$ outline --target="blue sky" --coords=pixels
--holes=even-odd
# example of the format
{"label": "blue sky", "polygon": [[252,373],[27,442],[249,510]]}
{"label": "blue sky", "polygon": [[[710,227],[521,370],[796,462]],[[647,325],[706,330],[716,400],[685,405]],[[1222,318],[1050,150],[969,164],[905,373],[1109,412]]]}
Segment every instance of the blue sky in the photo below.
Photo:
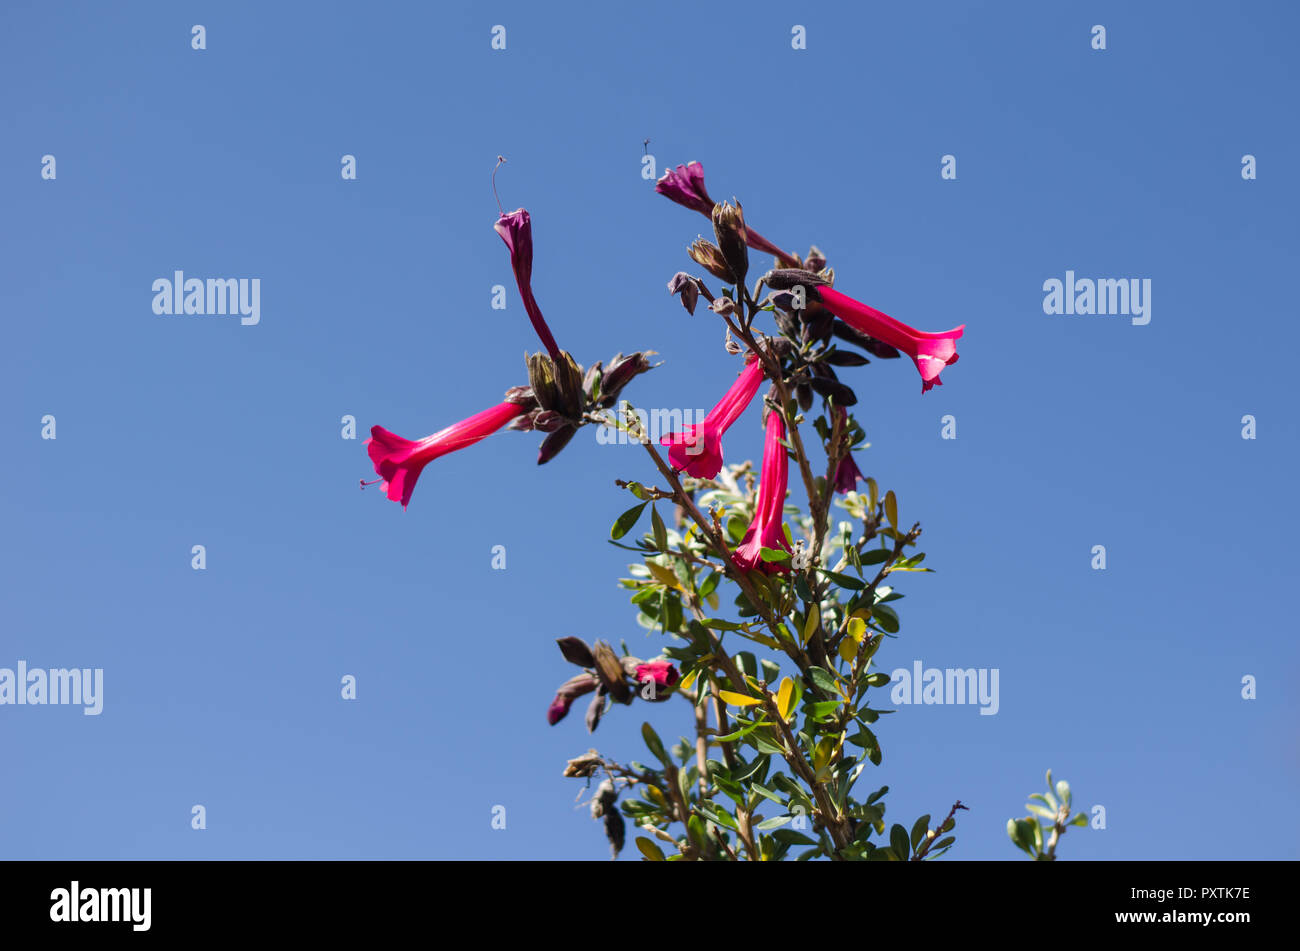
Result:
{"label": "blue sky", "polygon": [[[858,464],[899,496],[903,520],[921,520],[931,573],[900,581],[903,636],[877,655],[881,666],[991,667],[1001,672],[998,715],[969,706],[906,706],[879,725],[885,762],[864,783],[891,785],[888,819],[906,822],[963,800],[955,858],[1016,859],[1004,828],[1051,766],[1084,805],[1105,806],[1107,829],[1069,831],[1065,858],[1297,858],[1300,838],[1287,806],[1298,776],[1294,569],[1296,421],[1286,358],[1296,347],[1296,72],[1292,5],[1061,3],[787,4],[498,5],[22,4],[0,11],[0,266],[4,284],[0,350],[2,666],[103,667],[105,710],[0,705],[0,856],[22,858],[603,858],[606,846],[560,769],[592,744],[617,759],[642,758],[641,720],[674,737],[688,728],[683,704],[615,709],[591,738],[577,715],[548,728],[543,711],[570,671],[552,641],[570,633],[656,654],[618,586],[626,555],[604,541],[629,499],[612,480],[653,476],[639,449],[598,445],[589,427],[549,466],[534,465],[538,436],[505,432],[428,467],[408,511],[356,486],[370,471],[361,438],[374,423],[415,439],[497,402],[537,344],[514,289],[488,178],[499,153],[501,201],[533,214],[536,294],[558,340],[584,363],[647,347],[665,362],[625,393],[642,407],[710,407],[735,372],[709,315],[688,316],[663,288],[705,220],[660,198],[640,174],[644,138],[659,167],[699,159],[714,197],[740,197],[748,220],[777,245],[825,250],[840,289],[924,330],[968,325],[944,386],[923,396],[908,360],[847,371],[870,442]],[[191,276],[260,278],[261,322],[153,315],[151,283],[180,269]],[[1078,277],[1151,279],[1152,320],[1043,314],[1044,280]],[[760,454],[762,427],[752,407],[725,444],[729,460]],[[489,308],[491,285],[510,287],[506,311]],[[355,415],[361,439],[340,439],[342,415]],[[339,699],[342,675],[357,677],[357,701]],[[342,155],[357,156],[357,181],[340,179]],[[191,25],[206,26],[207,50],[190,49]],[[1090,48],[1092,25],[1106,25],[1107,50]],[[957,180],[940,179],[942,155],[956,156]],[[806,26],[807,50],[790,49],[793,24]],[[939,438],[943,415],[956,416],[958,439]],[[207,829],[190,829],[192,805],[206,806]],[[507,570],[491,570],[492,546],[506,546]],[[507,49],[489,48],[493,25],[506,26]],[[194,544],[206,546],[207,570],[190,569]],[[1242,180],[1244,154],[1257,157],[1258,179]]]}

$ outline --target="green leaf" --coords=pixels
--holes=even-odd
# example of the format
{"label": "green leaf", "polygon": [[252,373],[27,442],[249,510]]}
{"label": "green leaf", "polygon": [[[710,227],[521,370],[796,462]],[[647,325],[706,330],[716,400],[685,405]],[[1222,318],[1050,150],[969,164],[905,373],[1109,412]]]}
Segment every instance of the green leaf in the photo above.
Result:
{"label": "green leaf", "polygon": [[1086,827],[1088,824],[1088,816],[1084,813],[1079,813],[1070,820],[1069,824],[1079,827]]}
{"label": "green leaf", "polygon": [[635,841],[638,848],[647,860],[661,862],[666,860],[663,852],[649,837],[639,836]]}
{"label": "green leaf", "polygon": [[651,505],[652,528],[657,548],[662,551],[666,551],[668,547],[667,532],[666,527],[662,519],[659,515],[656,507]]}
{"label": "green leaf", "polygon": [[869,795],[866,801],[868,805],[876,803],[880,799],[888,793],[890,787],[886,785]]}
{"label": "green leaf", "polygon": [[626,487],[635,497],[644,501],[649,499],[649,495],[642,484],[636,481],[632,481],[627,483]]}
{"label": "green leaf", "polygon": [[787,844],[810,845],[814,846],[818,843],[813,839],[796,831],[788,829],[781,829],[773,833],[773,838],[780,842]]}
{"label": "green leaf", "polygon": [[841,701],[837,700],[831,700],[812,703],[808,707],[808,715],[816,721],[834,714],[838,711],[841,705]]}
{"label": "green leaf", "polygon": [[639,519],[642,512],[648,503],[644,502],[621,514],[612,527],[610,535],[611,539],[618,539],[627,534]]}
{"label": "green leaf", "polygon": [[825,691],[838,696],[838,689],[834,676],[820,666],[812,666],[809,670],[810,677],[818,687]]}
{"label": "green leaf", "polygon": [[882,604],[876,604],[872,609],[872,614],[875,619],[887,633],[897,633],[899,629],[899,620],[897,614],[888,605]]}
{"label": "green leaf", "polygon": [[700,802],[695,805],[700,813],[714,823],[732,830],[738,830],[736,819],[712,802]]}
{"label": "green leaf", "polygon": [[721,573],[713,570],[699,587],[699,594],[701,598],[706,599],[716,590],[721,579]]}
{"label": "green leaf", "polygon": [[790,559],[790,553],[779,549],[770,549],[764,547],[760,549],[760,557],[763,562],[782,562]]}
{"label": "green leaf", "polygon": [[918,818],[911,831],[910,840],[912,851],[915,852],[919,846],[929,830],[930,815],[926,814]]}
{"label": "green leaf", "polygon": [[745,625],[721,619],[706,619],[702,622],[706,627],[717,630],[730,631],[740,630]]}
{"label": "green leaf", "polygon": [[744,738],[764,723],[759,722],[755,722],[725,735],[715,736],[711,738],[717,742],[732,742]]}
{"label": "green leaf", "polygon": [[752,791],[770,800],[775,803],[784,807],[785,803],[778,794],[755,782],[749,783]]}
{"label": "green leaf", "polygon": [[882,687],[888,685],[891,681],[890,675],[884,672],[876,672],[869,675],[865,678],[867,684],[872,687]]}
{"label": "green leaf", "polygon": [[657,734],[648,722],[644,722],[642,728],[642,736],[647,748],[654,755],[666,766],[671,764],[671,760],[668,757],[663,744]]}
{"label": "green leaf", "polygon": [[687,824],[688,835],[697,848],[704,849],[707,844],[707,836],[703,820],[698,814],[692,813]]}
{"label": "green leaf", "polygon": [[897,856],[900,861],[906,861],[909,855],[909,838],[907,830],[900,824],[892,824],[890,831],[890,837],[891,849]]}
{"label": "green leaf", "polygon": [[857,578],[844,574],[824,569],[820,573],[832,580],[841,587],[852,590],[859,590],[865,588],[865,582]]}
{"label": "green leaf", "polygon": [[773,755],[783,755],[784,751],[782,747],[777,745],[771,738],[766,728],[755,731],[749,738],[754,744],[760,752]]}
{"label": "green leaf", "polygon": [[773,818],[765,820],[757,824],[756,828],[761,831],[768,831],[784,825],[790,822],[793,817],[788,815],[781,815]]}

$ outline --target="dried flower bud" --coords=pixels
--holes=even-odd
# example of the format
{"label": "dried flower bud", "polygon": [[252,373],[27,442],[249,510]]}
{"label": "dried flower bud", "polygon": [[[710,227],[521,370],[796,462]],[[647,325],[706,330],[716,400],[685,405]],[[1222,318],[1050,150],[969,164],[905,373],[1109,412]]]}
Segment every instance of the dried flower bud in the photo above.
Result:
{"label": "dried flower bud", "polygon": [[738,201],[734,206],[728,202],[714,204],[711,217],[721,253],[736,281],[743,282],[748,271],[747,234],[741,205]]}
{"label": "dried flower bud", "polygon": [[596,749],[589,749],[586,753],[568,760],[563,776],[567,778],[587,778],[594,774],[601,762],[601,757]]}
{"label": "dried flower bud", "polygon": [[631,699],[631,691],[627,684],[621,663],[608,643],[598,640],[593,647],[596,674],[600,679],[602,686],[620,703],[629,703]]}
{"label": "dried flower bud", "polygon": [[822,270],[826,264],[826,259],[824,255],[816,245],[811,247],[809,252],[803,263],[806,270],[816,273]]}
{"label": "dried flower bud", "polygon": [[730,297],[719,297],[710,303],[710,310],[720,315],[729,317],[735,315],[737,311],[735,302]]}
{"label": "dried flower bud", "polygon": [[698,238],[688,248],[688,253],[693,260],[716,277],[728,283],[735,284],[736,280],[725,259],[722,252],[717,246],[702,238]]}

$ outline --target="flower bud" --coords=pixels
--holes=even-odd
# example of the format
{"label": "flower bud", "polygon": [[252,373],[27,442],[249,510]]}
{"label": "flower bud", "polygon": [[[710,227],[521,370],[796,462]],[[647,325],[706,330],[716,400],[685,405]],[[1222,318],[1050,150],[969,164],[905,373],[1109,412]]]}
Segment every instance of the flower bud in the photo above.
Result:
{"label": "flower bud", "polygon": [[586,643],[576,636],[571,636],[557,639],[557,643],[565,660],[580,667],[589,668],[595,666],[596,661],[590,649]]}
{"label": "flower bud", "polygon": [[714,205],[711,217],[721,253],[737,283],[743,282],[748,270],[748,259],[746,237],[746,229],[743,216],[743,209],[738,201],[733,207],[728,201]]}
{"label": "flower bud", "polygon": [[702,238],[698,238],[688,248],[688,253],[693,260],[719,279],[732,284],[736,283],[736,279],[731,271],[721,250],[713,244]]}

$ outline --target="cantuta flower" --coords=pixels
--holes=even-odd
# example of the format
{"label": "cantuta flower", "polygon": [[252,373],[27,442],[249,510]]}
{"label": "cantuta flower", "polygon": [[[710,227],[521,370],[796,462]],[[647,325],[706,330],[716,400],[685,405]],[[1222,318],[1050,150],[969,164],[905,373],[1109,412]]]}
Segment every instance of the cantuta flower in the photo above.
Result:
{"label": "cantuta flower", "polygon": [[[672,663],[663,659],[657,659],[640,664],[635,667],[635,679],[640,686],[653,682],[656,687],[666,689],[674,685],[679,679],[678,671]],[[650,700],[661,701],[668,698],[667,692],[661,693],[657,688]]]}
{"label": "cantuta flower", "polygon": [[389,499],[401,502],[404,509],[408,504],[417,481],[424,467],[436,458],[469,446],[500,429],[514,418],[529,410],[528,404],[506,401],[418,441],[412,441],[396,435],[379,426],[372,427],[370,439],[366,441],[367,450],[379,479],[361,483],[366,486],[381,481]]}
{"label": "cantuta flower", "polygon": [[788,483],[788,460],[783,440],[785,436],[785,425],[781,412],[774,410],[768,416],[760,482],[755,504],[755,514],[740,544],[733,553],[735,563],[745,569],[760,569],[767,573],[789,570],[788,562],[764,562],[761,557],[761,548],[792,551],[783,531],[783,509]]}
{"label": "cantuta flower", "polygon": [[873,308],[836,291],[828,286],[816,286],[810,289],[809,297],[815,296],[827,309],[854,328],[905,353],[913,359],[923,380],[923,392],[943,383],[939,377],[942,368],[958,361],[955,341],[963,335],[964,324],[943,333],[921,332]]}
{"label": "cantuta flower", "polygon": [[530,215],[525,209],[521,208],[511,213],[502,213],[494,227],[510,250],[512,267],[520,294],[529,317],[540,339],[553,359],[559,359],[559,349],[545,321],[531,289],[531,273],[533,253]]}
{"label": "cantuta flower", "polygon": [[668,448],[669,461],[674,468],[697,478],[713,478],[720,471],[723,461],[721,437],[744,411],[755,395],[764,377],[764,371],[760,360],[755,357],[745,368],[723,397],[701,423],[687,426],[683,432],[661,437],[660,444]]}
{"label": "cantuta flower", "polygon": [[[701,213],[711,218],[715,203],[705,188],[702,166],[697,160],[665,171],[656,184],[656,191],[674,202]],[[745,229],[745,242],[750,248],[774,255],[787,267],[798,267],[800,262],[796,258],[778,248],[747,225]]]}

